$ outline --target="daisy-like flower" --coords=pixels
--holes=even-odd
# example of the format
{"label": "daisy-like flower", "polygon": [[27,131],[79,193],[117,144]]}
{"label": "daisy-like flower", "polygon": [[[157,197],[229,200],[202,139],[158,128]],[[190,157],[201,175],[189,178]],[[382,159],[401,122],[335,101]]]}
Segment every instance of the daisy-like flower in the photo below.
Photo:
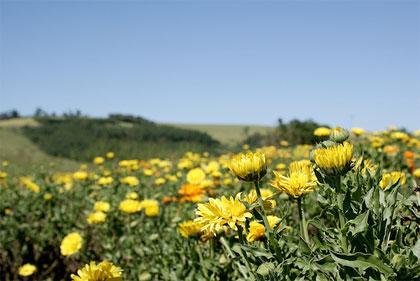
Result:
{"label": "daisy-like flower", "polygon": [[326,138],[330,136],[331,130],[328,128],[324,127],[320,127],[316,129],[315,129],[313,133],[315,137],[316,136],[322,138]]}
{"label": "daisy-like flower", "polygon": [[295,198],[298,198],[302,196],[306,193],[311,192],[316,187],[317,183],[316,177],[309,161],[305,160],[300,161],[296,161],[291,163],[289,167],[289,172],[288,176],[284,176],[274,170],[275,179],[271,183],[271,185],[280,191],[285,193]]}
{"label": "daisy-like flower", "polygon": [[240,179],[246,181],[257,181],[262,179],[266,173],[267,169],[265,154],[261,152],[247,152],[245,153],[241,153],[233,156],[229,164],[230,170]]}
{"label": "daisy-like flower", "polygon": [[178,193],[180,196],[180,202],[198,202],[202,201],[205,195],[205,191],[200,185],[192,184],[185,184],[179,189]]}
{"label": "daisy-like flower", "polygon": [[135,213],[140,211],[142,207],[140,201],[130,199],[126,199],[126,200],[121,201],[119,205],[119,210],[121,210],[123,212],[131,214],[131,213]]}
{"label": "daisy-like flower", "polygon": [[97,212],[90,213],[87,217],[87,219],[86,219],[89,224],[98,224],[104,222],[106,219],[106,215],[105,213],[100,211],[95,211]]}
{"label": "daisy-like flower", "polygon": [[198,185],[202,183],[205,179],[206,176],[204,171],[200,168],[194,168],[187,173],[187,177],[186,178],[188,182],[188,183]]}
{"label": "daisy-like flower", "polygon": [[73,274],[72,273],[71,277],[73,281],[122,281],[122,269],[118,267],[107,261],[103,261],[97,265],[95,261],[91,261],[90,264],[85,265],[85,266],[77,271],[77,275]]}
{"label": "daisy-like flower", "polygon": [[202,225],[196,221],[188,220],[189,221],[185,221],[179,224],[178,228],[178,232],[185,238],[194,237],[200,236],[202,232],[201,231]]}
{"label": "daisy-like flower", "polygon": [[69,256],[74,254],[78,252],[81,248],[83,239],[82,239],[81,235],[77,232],[73,232],[65,236],[61,243],[60,249],[63,256]]}
{"label": "daisy-like flower", "polygon": [[379,184],[379,185],[382,189],[386,189],[387,188],[391,185],[397,183],[398,179],[401,185],[404,185],[406,182],[406,178],[405,173],[397,171],[393,171],[393,172],[383,174],[382,178]]}
{"label": "daisy-like flower", "polygon": [[[249,225],[249,231],[247,237],[247,241],[251,242],[254,241],[258,240],[264,237],[265,232],[265,228],[264,225],[256,221],[252,221]],[[267,218],[270,228],[273,229],[279,224],[280,220],[281,219],[276,216],[269,215]]]}
{"label": "daisy-like flower", "polygon": [[345,143],[326,147],[322,147],[315,149],[313,158],[316,164],[325,175],[341,175],[345,173],[351,169],[352,160],[353,154],[353,145],[348,142],[343,142]]}
{"label": "daisy-like flower", "polygon": [[237,230],[237,225],[244,226],[246,219],[252,217],[251,213],[247,211],[245,205],[237,198],[230,197],[229,199],[222,195],[221,199],[216,199],[210,198],[208,203],[198,204],[198,209],[196,213],[198,217],[195,221],[203,225],[201,231],[213,234],[214,236],[221,231],[222,231],[224,226],[229,226],[232,230]]}
{"label": "daisy-like flower", "polygon": [[110,204],[108,202],[102,201],[96,201],[94,205],[94,209],[95,211],[108,212],[110,208]]}
{"label": "daisy-like flower", "polygon": [[18,274],[21,276],[29,276],[35,273],[37,269],[36,266],[29,263],[26,264],[20,267],[19,268]]}

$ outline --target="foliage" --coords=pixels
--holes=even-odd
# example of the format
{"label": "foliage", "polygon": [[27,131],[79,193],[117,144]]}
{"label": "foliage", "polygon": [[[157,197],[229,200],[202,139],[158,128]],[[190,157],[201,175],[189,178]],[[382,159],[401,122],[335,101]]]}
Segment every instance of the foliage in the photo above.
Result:
{"label": "foliage", "polygon": [[189,150],[197,151],[212,150],[217,149],[218,143],[205,133],[162,125],[158,125],[139,117],[113,115],[106,119],[95,119],[80,117],[56,118],[38,118],[37,121],[42,125],[35,127],[27,127],[23,129],[24,134],[44,151],[51,155],[65,157],[72,159],[85,161],[91,159],[98,154],[104,154],[108,151],[113,151],[123,158],[136,157],[140,158],[161,157],[179,155]]}
{"label": "foliage", "polygon": [[[93,166],[83,166],[73,173],[35,173],[24,178],[15,178],[7,175],[8,166],[4,165],[0,170],[0,272],[3,280],[20,280],[19,269],[27,263],[36,266],[37,270],[28,277],[34,280],[69,280],[70,275],[92,261],[100,262],[107,260],[123,269],[123,280],[382,280],[418,280],[420,276],[420,213],[419,173],[414,167],[419,166],[420,138],[388,131],[379,135],[352,136],[348,141],[354,148],[353,157],[341,161],[340,153],[351,152],[347,144],[322,156],[324,161],[331,157],[332,170],[320,169],[321,162],[317,156],[312,164],[307,146],[262,147],[255,153],[246,152],[245,157],[219,156],[190,152],[178,159],[117,160],[118,154],[97,154]],[[63,238],[74,231],[83,237],[82,247],[69,256],[63,256],[59,249]],[[380,184],[384,174],[392,171],[398,171],[406,175],[386,185]],[[95,222],[90,215],[99,207],[104,214]],[[277,193],[271,184],[280,187],[285,183],[289,186],[284,193]],[[312,148],[321,149],[339,145],[329,141]],[[201,232],[193,227],[195,223],[210,223],[218,227],[200,226]],[[248,182],[236,180],[229,167],[240,177]],[[303,183],[311,187],[302,192],[295,192],[304,187]],[[275,180],[273,169],[283,181]],[[98,201],[109,202],[109,211],[104,205]],[[176,228],[184,224],[182,234]],[[252,226],[257,226],[251,236]],[[283,170],[288,166],[288,174]]]}

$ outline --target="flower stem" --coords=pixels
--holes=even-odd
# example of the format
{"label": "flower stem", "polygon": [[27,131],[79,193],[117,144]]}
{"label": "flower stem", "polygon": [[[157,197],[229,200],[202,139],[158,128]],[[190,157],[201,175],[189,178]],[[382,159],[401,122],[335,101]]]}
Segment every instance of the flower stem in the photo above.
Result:
{"label": "flower stem", "polygon": [[302,199],[300,196],[297,200],[298,208],[300,223],[301,234],[308,245],[310,242],[307,227],[307,225],[305,217],[303,210],[302,203]]}
{"label": "flower stem", "polygon": [[[340,209],[338,209],[339,220],[340,236],[341,247],[343,248],[344,252],[348,252],[348,246],[347,239],[343,232],[344,232],[345,220],[344,214],[342,210]],[[340,175],[336,177],[335,182],[335,186],[336,194],[342,193],[341,177]]]}
{"label": "flower stem", "polygon": [[267,235],[267,238],[269,238],[269,234],[271,233],[271,228],[270,228],[264,206],[263,201],[261,194],[259,185],[259,181],[255,181],[254,183],[256,191],[257,196],[258,198],[258,202],[262,212],[262,215],[265,228],[265,231]]}

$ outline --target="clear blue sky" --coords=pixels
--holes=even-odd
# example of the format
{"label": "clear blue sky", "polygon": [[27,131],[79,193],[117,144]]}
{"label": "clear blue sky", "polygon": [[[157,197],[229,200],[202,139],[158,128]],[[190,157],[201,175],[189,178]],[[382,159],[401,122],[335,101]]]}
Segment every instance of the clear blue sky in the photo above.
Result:
{"label": "clear blue sky", "polygon": [[273,1],[269,2],[231,1],[149,1],[0,1],[1,15],[0,111],[16,108],[24,114],[32,114],[38,105],[48,111],[60,112],[77,109],[92,116],[104,116],[113,112],[137,114],[156,121],[192,123],[228,123],[275,124],[277,119],[309,118],[332,125],[359,126],[369,129],[382,129],[392,124],[418,130],[420,124],[420,1]]}

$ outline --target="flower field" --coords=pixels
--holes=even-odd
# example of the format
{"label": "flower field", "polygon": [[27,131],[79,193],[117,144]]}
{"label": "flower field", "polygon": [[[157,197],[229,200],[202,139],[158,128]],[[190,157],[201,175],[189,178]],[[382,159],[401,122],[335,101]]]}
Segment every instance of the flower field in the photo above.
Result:
{"label": "flower field", "polygon": [[394,129],[378,132],[366,132],[362,129],[318,128],[313,133],[318,139],[318,144],[290,146],[285,140],[274,146],[254,148],[244,145],[242,150],[224,154],[195,153],[189,152],[179,159],[122,159],[112,152],[100,155],[73,172],[47,173],[43,170],[26,176],[13,176],[8,170],[9,162],[3,161],[0,171],[0,280],[73,280],[77,281],[130,280],[404,280],[420,280],[420,131],[409,133]]}

